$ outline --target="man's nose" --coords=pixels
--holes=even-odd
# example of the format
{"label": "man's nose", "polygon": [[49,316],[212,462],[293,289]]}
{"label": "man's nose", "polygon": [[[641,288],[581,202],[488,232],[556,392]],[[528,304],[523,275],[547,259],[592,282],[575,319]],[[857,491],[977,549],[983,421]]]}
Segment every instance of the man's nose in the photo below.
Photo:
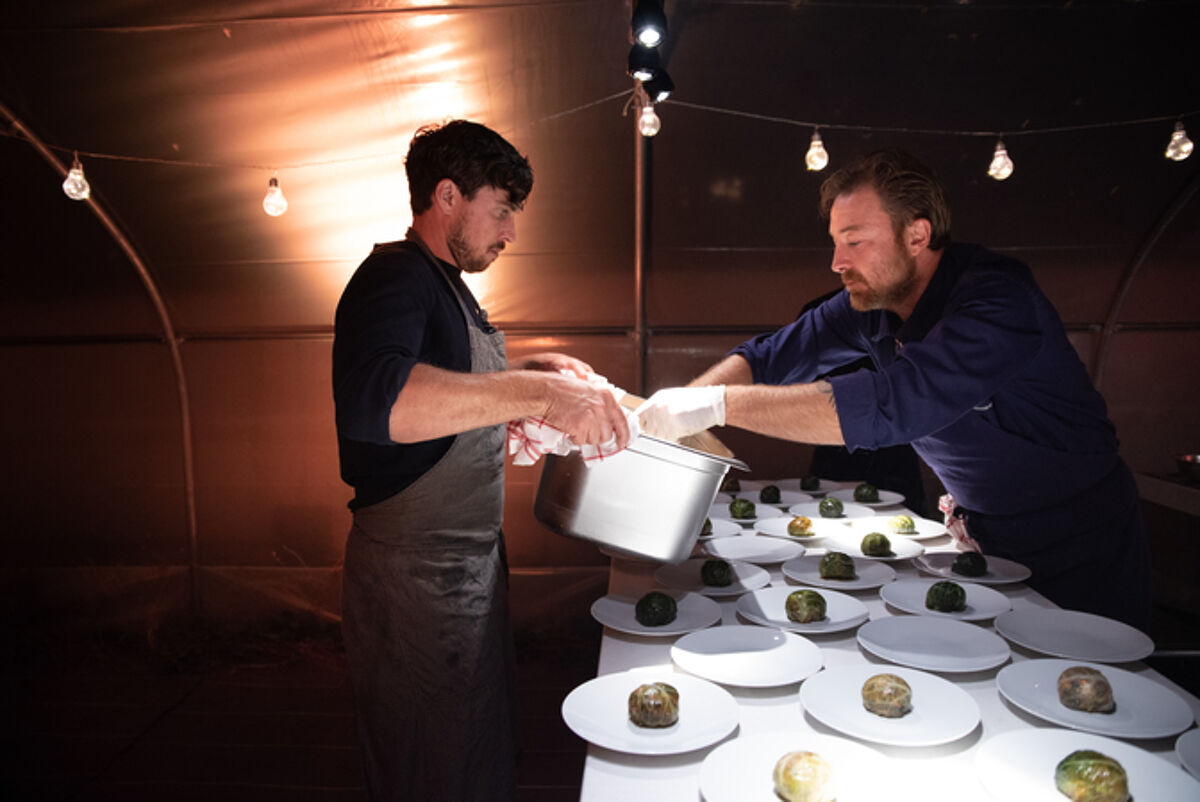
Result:
{"label": "man's nose", "polygon": [[850,266],[842,248],[835,248],[831,265],[831,270],[836,273],[840,274],[846,271]]}

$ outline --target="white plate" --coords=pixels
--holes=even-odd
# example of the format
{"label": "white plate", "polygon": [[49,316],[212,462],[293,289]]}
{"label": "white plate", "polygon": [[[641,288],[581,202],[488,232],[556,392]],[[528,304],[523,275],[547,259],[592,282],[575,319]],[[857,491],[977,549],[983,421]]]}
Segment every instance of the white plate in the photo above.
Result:
{"label": "white plate", "polygon": [[904,498],[903,494],[890,490],[878,489],[879,500],[874,502],[857,501],[854,497],[854,487],[836,490],[828,493],[827,495],[848,503],[860,504],[872,507],[892,506],[903,503]]}
{"label": "white plate", "polygon": [[987,670],[1003,664],[1011,657],[1011,651],[1007,643],[994,633],[977,625],[951,619],[922,616],[889,616],[865,623],[857,632],[857,641],[865,651],[891,662],[919,669],[942,672],[967,672]]}
{"label": "white plate", "polygon": [[769,575],[767,571],[758,566],[746,562],[729,561],[734,573],[734,580],[731,585],[722,587],[708,586],[703,583],[700,576],[701,567],[708,558],[692,558],[678,564],[661,566],[655,573],[655,579],[665,586],[677,589],[701,593],[707,596],[732,596],[763,587],[769,583]]}
{"label": "white plate", "polygon": [[1038,608],[1007,612],[996,618],[995,625],[996,631],[1011,642],[1026,648],[1056,657],[1105,663],[1129,662],[1143,659],[1154,651],[1153,641],[1139,630],[1122,622],[1094,614],[1070,610]]}
{"label": "white plate", "polygon": [[811,519],[813,526],[813,535],[801,537],[792,536],[787,533],[787,524],[797,516],[785,514],[776,517],[762,518],[755,521],[754,529],[761,534],[781,538],[800,543],[814,542],[820,540],[828,535],[835,534],[844,530],[847,526],[844,522],[825,519]]}
{"label": "white plate", "polygon": [[787,577],[804,585],[841,590],[861,590],[878,588],[896,580],[896,572],[892,567],[881,561],[852,558],[857,578],[850,580],[825,579],[820,576],[819,565],[822,557],[806,555],[786,562],[781,567],[782,573]]}
{"label": "white plate", "polygon": [[[931,746],[950,742],[970,734],[979,725],[980,713],[977,703],[965,690],[943,678],[909,668],[867,664],[863,665],[839,665],[836,670],[825,670],[805,680],[800,689],[800,701],[806,711],[824,724],[851,736],[874,742],[899,746]],[[895,674],[905,680],[912,689],[912,711],[900,718],[886,718],[867,711],[862,703],[861,690],[865,681],[872,676],[883,673]]]}
{"label": "white plate", "polygon": [[[699,749],[721,740],[738,726],[739,714],[737,703],[727,690],[705,680],[662,667],[658,669],[639,669],[600,676],[576,687],[564,700],[561,707],[563,720],[580,738],[602,747],[628,753],[650,755],[676,754]],[[651,682],[666,682],[679,691],[679,719],[673,726],[662,728],[644,728],[633,724],[628,715],[628,697],[639,685]]]}
{"label": "white plate", "polygon": [[896,516],[880,513],[871,518],[857,518],[848,522],[848,527],[863,534],[875,531],[882,532],[891,539],[903,538],[902,539],[922,541],[937,538],[948,534],[946,528],[942,522],[911,515],[916,533],[912,534],[895,533],[889,525],[890,519]]}
{"label": "white plate", "polygon": [[1193,729],[1182,734],[1176,741],[1175,750],[1184,768],[1195,777],[1200,777],[1200,729]]}
{"label": "white plate", "polygon": [[699,788],[705,802],[780,802],[773,789],[773,769],[778,760],[788,752],[802,750],[814,752],[826,760],[832,770],[838,802],[874,802],[890,798],[894,776],[891,759],[862,744],[842,738],[805,731],[766,733],[739,737],[720,745],[707,756],[700,767]]}
{"label": "white plate", "polygon": [[826,617],[819,621],[800,623],[789,620],[786,614],[786,599],[791,593],[802,589],[795,586],[786,585],[763,588],[739,597],[736,607],[737,612],[747,619],[764,626],[775,627],[806,634],[820,634],[844,631],[852,628],[867,620],[869,614],[867,608],[860,600],[843,593],[822,589],[818,591],[826,600]]}
{"label": "white plate", "polygon": [[764,502],[759,499],[759,491],[747,492],[742,492],[740,495],[751,500],[760,506],[770,506],[782,510],[796,504],[810,502],[814,500],[814,496],[802,491],[780,488],[780,501],[776,502]]}
{"label": "white plate", "polygon": [[721,613],[719,605],[711,599],[698,594],[675,591],[668,593],[677,601],[677,617],[671,622],[661,626],[644,626],[636,620],[635,609],[638,598],[610,595],[598,599],[591,605],[591,614],[594,619],[606,627],[626,633],[650,636],[677,636],[710,626],[720,621]]}
{"label": "white plate", "polygon": [[1023,581],[1031,576],[1031,570],[1022,564],[999,557],[985,556],[988,566],[987,572],[982,577],[968,577],[952,572],[951,567],[959,552],[929,552],[916,559],[914,564],[921,570],[942,577],[956,580],[960,579],[981,584],[1003,584]]}
{"label": "white plate", "polygon": [[742,526],[750,526],[759,515],[775,516],[779,514],[779,507],[755,503],[755,516],[743,519],[733,517],[728,503],[717,502],[710,506],[708,517],[714,520],[718,518],[731,521]]}
{"label": "white plate", "polygon": [[688,672],[717,683],[743,687],[773,687],[799,682],[820,670],[823,664],[822,652],[814,643],[796,634],[760,626],[725,625],[688,634],[678,639],[671,648],[671,657],[676,665]]}
{"label": "white plate", "polygon": [[1011,601],[1003,594],[991,588],[962,581],[957,582],[965,591],[966,605],[964,610],[956,612],[941,612],[926,608],[925,601],[928,589],[939,580],[925,579],[907,579],[894,582],[881,588],[880,594],[884,601],[896,608],[911,614],[968,621],[990,620],[1011,609]]}
{"label": "white plate", "polygon": [[798,542],[789,542],[776,538],[762,537],[752,534],[740,535],[742,536],[717,539],[707,542],[704,547],[707,552],[713,556],[728,560],[739,560],[756,564],[775,564],[804,555],[805,548]]}
{"label": "white plate", "polygon": [[712,527],[712,535],[699,535],[698,539],[703,541],[715,538],[728,537],[741,534],[744,530],[739,524],[725,518],[715,518],[709,517]]}
{"label": "white plate", "polygon": [[861,542],[864,536],[872,532],[880,532],[880,528],[872,528],[864,531],[859,527],[846,527],[846,531],[832,534],[827,537],[825,544],[826,548],[845,552],[856,559],[887,561],[912,559],[924,553],[924,545],[910,538],[896,535],[887,535],[891,548],[891,553],[886,556],[872,556],[863,554],[861,550]]}
{"label": "white plate", "polygon": [[1126,771],[1131,797],[1138,802],[1194,802],[1200,798],[1200,783],[1178,767],[1141,748],[1099,735],[1055,728],[1022,728],[997,735],[983,742],[976,752],[974,761],[977,775],[985,788],[999,802],[1062,802],[1066,798],[1056,790],[1054,777],[1057,764],[1070,753],[1083,749],[1095,750],[1118,761]]}
{"label": "white plate", "polygon": [[[1189,728],[1195,720],[1188,702],[1169,689],[1145,677],[1116,667],[1062,659],[1036,659],[1015,663],[1002,669],[997,676],[997,686],[1001,695],[1014,705],[1046,721],[1073,729],[1124,738],[1157,738],[1175,735]],[[1110,713],[1089,713],[1071,709],[1061,704],[1057,691],[1057,681],[1060,674],[1069,667],[1083,665],[1102,672],[1111,685],[1117,709]]]}
{"label": "white plate", "polygon": [[824,520],[845,522],[850,519],[859,518],[868,518],[876,515],[875,510],[861,504],[847,503],[843,504],[843,515],[837,518],[828,518],[820,515],[819,508],[820,501],[811,501],[793,505],[786,510],[791,515],[803,515],[814,519],[823,518]]}

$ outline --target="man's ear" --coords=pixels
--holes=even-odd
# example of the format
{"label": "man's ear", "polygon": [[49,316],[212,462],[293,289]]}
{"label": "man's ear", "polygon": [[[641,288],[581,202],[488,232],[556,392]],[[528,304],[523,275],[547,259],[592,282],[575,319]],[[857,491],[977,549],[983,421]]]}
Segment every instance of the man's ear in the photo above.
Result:
{"label": "man's ear", "polygon": [[462,198],[460,191],[454,181],[448,178],[444,178],[436,184],[433,194],[433,203],[436,208],[445,213],[449,213],[459,203]]}
{"label": "man's ear", "polygon": [[911,255],[915,256],[919,252],[928,247],[931,239],[932,227],[930,221],[924,218],[918,218],[907,225],[905,229],[905,245]]}

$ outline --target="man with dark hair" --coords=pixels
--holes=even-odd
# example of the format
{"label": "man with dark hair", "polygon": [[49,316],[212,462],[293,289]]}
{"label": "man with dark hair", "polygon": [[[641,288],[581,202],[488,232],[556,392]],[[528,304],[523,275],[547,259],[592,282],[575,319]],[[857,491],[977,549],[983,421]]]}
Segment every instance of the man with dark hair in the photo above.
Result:
{"label": "man with dark hair", "polygon": [[628,422],[612,394],[583,380],[591,367],[565,354],[545,353],[508,363],[502,333],[490,325],[460,273],[484,271],[516,235],[515,221],[533,185],[529,162],[496,132],[476,123],[458,120],[417,131],[406,159],[414,221],[404,241],[377,246],[348,282],[337,308],[333,352],[333,384],[342,478],[355,489],[344,567],[343,630],[354,693],[368,794],[372,800],[479,801],[515,799],[517,747],[513,653],[507,606],[507,568],[501,531],[506,421],[537,415],[581,445],[627,444]]}
{"label": "man with dark hair", "polygon": [[[778,331],[750,339],[686,387],[658,391],[638,412],[646,432],[673,438],[722,423],[786,439],[869,449],[910,442],[955,499],[971,541],[986,554],[1017,560],[1032,569],[1031,586],[1062,607],[1105,615],[1148,629],[1151,603],[1149,557],[1133,475],[1118,455],[1118,442],[1103,399],[1093,386],[1054,309],[1025,265],[975,245],[949,243],[950,216],[943,189],[931,171],[909,154],[882,150],[841,169],[822,185],[821,204],[834,244],[832,268],[841,277],[845,290]],[[876,368],[813,381],[835,367],[868,355]]]}

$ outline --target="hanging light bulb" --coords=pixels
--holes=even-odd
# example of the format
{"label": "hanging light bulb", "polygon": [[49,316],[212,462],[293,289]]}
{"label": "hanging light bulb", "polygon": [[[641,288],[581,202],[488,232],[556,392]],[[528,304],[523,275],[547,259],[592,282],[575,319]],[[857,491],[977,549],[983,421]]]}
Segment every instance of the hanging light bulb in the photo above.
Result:
{"label": "hanging light bulb", "polygon": [[90,195],[90,185],[84,174],[82,165],[76,153],[71,167],[62,185],[62,189],[68,198],[78,201],[86,200]]}
{"label": "hanging light bulb", "polygon": [[653,137],[661,130],[661,121],[655,112],[651,102],[646,102],[641,111],[638,122],[638,129],[643,137]]}
{"label": "hanging light bulb", "polygon": [[1176,121],[1175,127],[1165,151],[1164,155],[1168,158],[1175,161],[1182,161],[1190,156],[1194,148],[1194,144],[1188,137],[1182,121]]}
{"label": "hanging light bulb", "polygon": [[829,160],[829,156],[824,146],[818,130],[814,129],[809,148],[806,154],[805,159],[806,166],[809,171],[819,171],[824,169],[827,165]]}
{"label": "hanging light bulb", "polygon": [[276,176],[272,176],[268,185],[268,190],[263,201],[263,207],[265,212],[272,217],[277,217],[285,213],[288,208],[288,202],[283,194]]}
{"label": "hanging light bulb", "polygon": [[996,180],[1001,181],[1010,177],[1014,169],[1014,165],[1008,154],[1002,138],[999,138],[997,142],[991,163],[990,163],[987,174]]}

